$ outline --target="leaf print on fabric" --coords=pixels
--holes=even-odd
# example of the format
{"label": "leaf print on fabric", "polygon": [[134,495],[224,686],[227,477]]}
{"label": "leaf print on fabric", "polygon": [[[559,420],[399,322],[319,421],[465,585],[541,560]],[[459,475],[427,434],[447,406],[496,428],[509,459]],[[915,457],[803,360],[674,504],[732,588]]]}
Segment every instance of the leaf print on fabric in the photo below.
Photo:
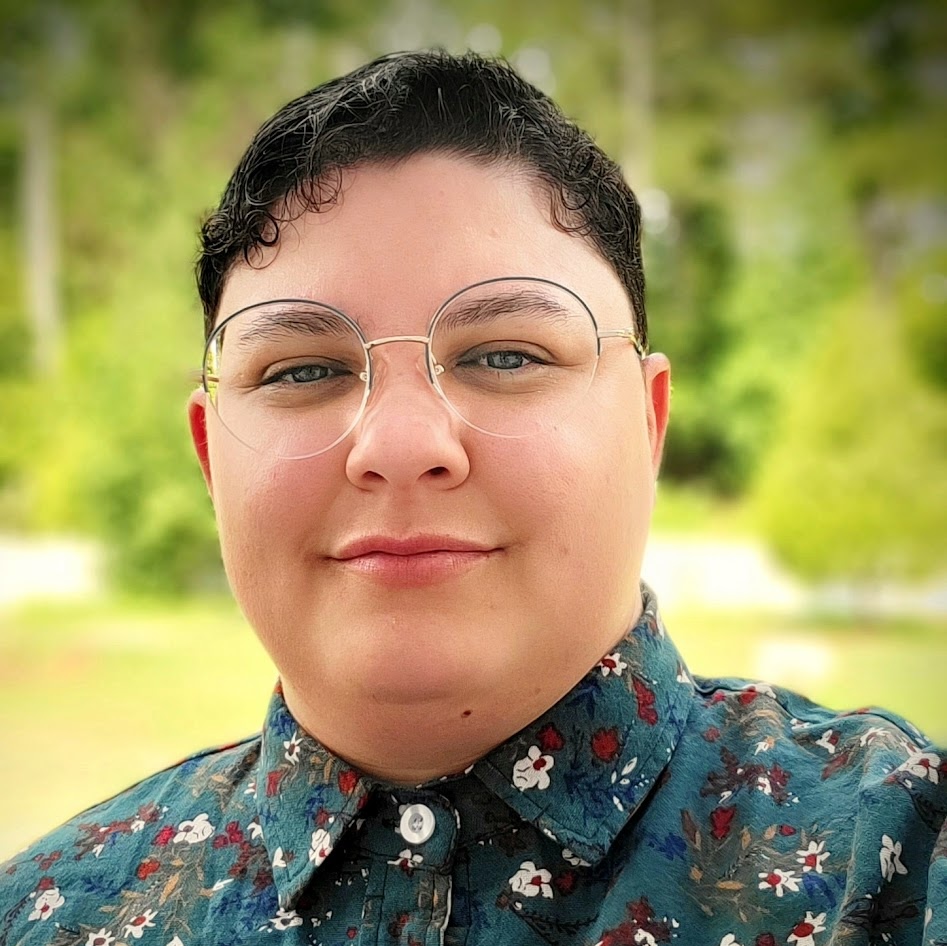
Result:
{"label": "leaf print on fabric", "polygon": [[413,872],[414,868],[423,863],[423,855],[413,853],[410,849],[404,849],[399,854],[398,858],[386,861],[389,865],[396,866],[410,876]]}
{"label": "leaf print on fabric", "polygon": [[825,931],[824,923],[826,918],[826,913],[820,913],[817,917],[807,910],[804,920],[796,924],[788,937],[787,942],[796,944],[796,946],[815,946],[814,934]]}
{"label": "leaf print on fabric", "polygon": [[30,913],[28,919],[31,921],[45,921],[58,909],[64,905],[65,899],[60,892],[58,887],[53,886],[43,890],[36,898],[33,909]]}
{"label": "leaf print on fabric", "polygon": [[735,806],[728,807],[724,806],[719,806],[710,814],[711,830],[711,836],[717,840],[721,840],[727,837],[730,832],[732,823],[737,810]]}
{"label": "leaf print on fabric", "polygon": [[327,830],[320,828],[312,833],[309,855],[309,860],[317,866],[321,865],[332,851],[332,840]]}
{"label": "leaf print on fabric", "polygon": [[508,880],[512,891],[530,897],[541,896],[550,900],[554,896],[551,884],[552,874],[546,869],[537,869],[533,861],[526,861],[521,864],[520,869]]}
{"label": "leaf print on fabric", "polygon": [[573,866],[588,867],[590,866],[589,862],[574,854],[570,849],[566,848],[562,852],[563,859]]}
{"label": "leaf print on fabric", "polygon": [[209,814],[202,813],[195,818],[183,821],[179,824],[177,832],[173,839],[175,844],[180,843],[194,844],[202,842],[211,836],[215,830],[214,825],[209,822]]}
{"label": "leaf print on fabric", "polygon": [[828,729],[816,740],[816,744],[826,750],[830,755],[834,755],[839,739],[839,735],[833,729]]}
{"label": "leaf print on fabric", "polygon": [[896,842],[886,834],[882,836],[882,844],[879,854],[882,875],[885,881],[891,882],[897,873],[903,875],[909,872],[899,858],[902,851],[902,845],[900,841]]}
{"label": "leaf print on fabric", "polygon": [[798,892],[800,882],[796,875],[795,871],[785,871],[779,868],[775,868],[770,872],[762,872],[758,874],[760,881],[758,885],[759,889],[764,890],[768,889],[773,891],[777,897],[781,898],[787,889],[792,892]]}
{"label": "leaf print on fabric", "polygon": [[655,946],[659,943],[669,943],[676,934],[675,930],[680,926],[676,919],[665,917],[658,920],[647,898],[643,896],[637,900],[630,902],[626,905],[627,920],[614,929],[607,931],[596,946]]}
{"label": "leaf print on fabric", "polygon": [[825,841],[810,841],[807,850],[797,850],[797,862],[801,865],[804,872],[814,871],[818,873],[823,873],[823,862],[830,857],[830,852],[824,850]]}
{"label": "leaf print on fabric", "polygon": [[156,910],[149,909],[133,917],[124,928],[123,932],[123,936],[137,939],[141,939],[145,929],[152,928],[156,925],[152,921],[157,914]]}
{"label": "leaf print on fabric", "polygon": [[550,784],[549,770],[553,768],[555,763],[553,757],[547,754],[543,754],[538,746],[531,746],[526,757],[516,762],[513,771],[513,785],[521,791],[534,788],[541,790],[547,789]]}

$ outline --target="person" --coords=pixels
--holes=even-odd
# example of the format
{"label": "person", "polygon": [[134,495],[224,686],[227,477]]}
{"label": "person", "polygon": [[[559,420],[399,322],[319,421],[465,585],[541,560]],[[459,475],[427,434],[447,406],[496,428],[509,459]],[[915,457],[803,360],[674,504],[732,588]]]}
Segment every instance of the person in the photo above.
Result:
{"label": "person", "polygon": [[234,594],[279,672],[262,731],[238,744],[197,754],[77,816],[0,868],[0,944],[344,944],[680,944],[748,946],[947,943],[947,757],[904,720],[882,710],[835,713],[775,685],[692,676],[665,631],[654,593],[639,579],[669,411],[669,360],[648,350],[638,204],[617,166],[547,98],[500,60],[414,51],[381,58],[288,103],[258,131],[203,230],[197,278],[207,326],[202,385],[187,404],[194,445],[216,514],[225,568]]}

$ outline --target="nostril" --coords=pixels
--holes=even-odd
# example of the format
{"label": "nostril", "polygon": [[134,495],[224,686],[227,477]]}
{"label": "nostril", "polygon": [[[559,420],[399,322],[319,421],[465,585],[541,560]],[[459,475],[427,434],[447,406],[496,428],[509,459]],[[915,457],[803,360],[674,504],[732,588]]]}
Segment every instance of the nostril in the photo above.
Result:
{"label": "nostril", "polygon": [[443,466],[439,466],[433,468],[429,471],[431,475],[439,477],[445,475],[449,472],[447,468]]}

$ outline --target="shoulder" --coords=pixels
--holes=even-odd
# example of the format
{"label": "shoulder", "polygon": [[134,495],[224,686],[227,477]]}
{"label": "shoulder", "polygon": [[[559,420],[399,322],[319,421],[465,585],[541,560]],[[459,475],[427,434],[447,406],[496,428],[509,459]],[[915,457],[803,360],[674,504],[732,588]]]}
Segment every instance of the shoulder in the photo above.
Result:
{"label": "shoulder", "polygon": [[52,942],[54,928],[87,926],[101,903],[115,900],[134,878],[143,879],[160,863],[160,854],[175,845],[208,838],[228,815],[251,806],[242,798],[255,792],[253,780],[261,742],[258,734],[235,744],[203,750],[146,778],[109,799],[83,811],[38,840],[0,866],[0,944],[34,941],[20,938],[34,928],[45,929],[48,934],[35,942]]}
{"label": "shoulder", "polygon": [[746,860],[745,876],[727,876],[727,883],[762,891],[775,905],[796,892],[806,894],[815,913],[833,917],[841,926],[870,930],[920,930],[925,913],[947,923],[947,878],[943,877],[947,850],[947,751],[934,746],[920,731],[896,713],[873,707],[843,713],[817,704],[792,691],[764,683],[731,678],[694,678],[694,700],[679,748],[681,759],[671,761],[667,784],[679,797],[685,832],[702,868],[718,880],[722,867]]}

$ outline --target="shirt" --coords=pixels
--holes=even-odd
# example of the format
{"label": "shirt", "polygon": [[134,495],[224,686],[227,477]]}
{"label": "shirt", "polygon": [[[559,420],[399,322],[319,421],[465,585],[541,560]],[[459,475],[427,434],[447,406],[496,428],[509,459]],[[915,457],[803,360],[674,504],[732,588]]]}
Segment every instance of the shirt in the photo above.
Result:
{"label": "shirt", "polygon": [[665,632],[652,594],[644,588],[642,619],[559,703],[464,772],[410,789],[387,785],[355,770],[300,729],[276,687],[261,733],[236,745],[199,753],[74,818],[0,868],[0,946],[236,946],[245,944],[519,946],[652,946],[667,943],[700,946],[822,946],[947,944],[947,755],[929,746],[912,726],[890,713],[875,710],[836,714],[784,689],[741,680],[693,677]]}

